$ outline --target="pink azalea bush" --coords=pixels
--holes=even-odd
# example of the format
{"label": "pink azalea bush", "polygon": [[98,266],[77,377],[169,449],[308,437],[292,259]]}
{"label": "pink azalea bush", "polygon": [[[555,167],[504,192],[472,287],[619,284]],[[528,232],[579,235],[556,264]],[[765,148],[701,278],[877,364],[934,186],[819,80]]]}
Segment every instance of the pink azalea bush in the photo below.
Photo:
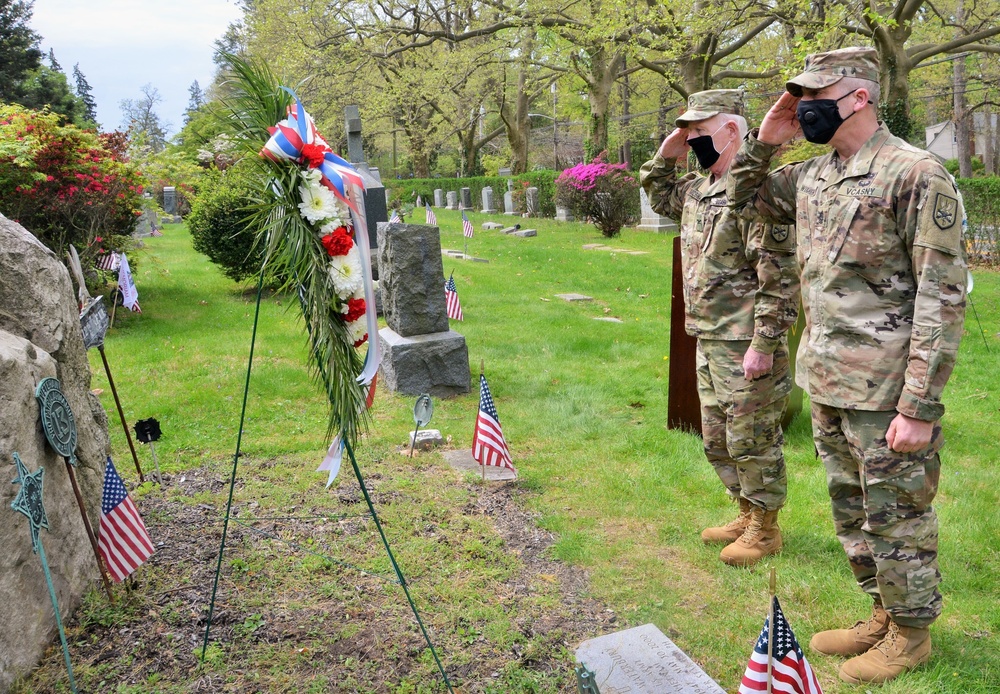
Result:
{"label": "pink azalea bush", "polygon": [[638,181],[626,169],[624,164],[610,164],[603,160],[606,154],[602,152],[589,163],[582,163],[563,171],[556,181],[556,200],[558,205],[568,208],[577,219],[589,219],[600,229],[603,235],[610,238],[618,235],[623,226],[636,223],[639,218],[639,202]]}

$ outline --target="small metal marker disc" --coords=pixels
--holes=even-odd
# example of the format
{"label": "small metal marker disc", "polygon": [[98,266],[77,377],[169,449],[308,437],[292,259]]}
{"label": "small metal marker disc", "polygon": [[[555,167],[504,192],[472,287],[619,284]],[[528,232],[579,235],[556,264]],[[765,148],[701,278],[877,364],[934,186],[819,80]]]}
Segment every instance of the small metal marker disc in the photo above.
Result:
{"label": "small metal marker disc", "polygon": [[35,395],[40,407],[43,430],[50,445],[58,454],[68,459],[72,465],[76,464],[75,451],[77,444],[77,430],[71,409],[61,389],[60,381],[54,378],[45,378],[37,386]]}
{"label": "small metal marker disc", "polygon": [[433,404],[430,395],[426,394],[420,394],[417,399],[413,411],[414,422],[419,427],[427,425],[431,420],[433,412]]}

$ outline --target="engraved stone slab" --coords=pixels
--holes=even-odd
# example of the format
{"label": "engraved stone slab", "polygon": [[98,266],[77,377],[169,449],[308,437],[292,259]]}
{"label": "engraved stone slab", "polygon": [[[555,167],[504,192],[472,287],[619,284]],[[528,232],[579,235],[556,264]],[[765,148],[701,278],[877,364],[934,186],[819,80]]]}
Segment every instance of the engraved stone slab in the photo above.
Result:
{"label": "engraved stone slab", "polygon": [[556,206],[556,220],[566,222],[575,220],[573,216],[568,209],[568,208],[560,206]]}
{"label": "engraved stone slab", "polygon": [[471,189],[467,187],[460,188],[461,198],[461,204],[460,209],[467,210],[471,210],[472,206]]}
{"label": "engraved stone slab", "polygon": [[537,236],[537,229],[523,229],[515,231],[512,235],[523,238],[533,237]]}
{"label": "engraved stone slab", "polygon": [[716,683],[669,639],[651,623],[582,642],[576,652],[576,659],[595,674],[595,682],[601,694],[725,694],[725,690]]}
{"label": "engraved stone slab", "polygon": [[447,191],[446,196],[447,202],[446,209],[455,210],[459,209],[458,206],[458,195],[457,191]]}
{"label": "engraved stone slab", "polygon": [[436,429],[427,429],[416,432],[415,442],[414,439],[414,431],[409,432],[409,444],[418,450],[424,451],[428,451],[444,443],[444,439],[440,431]]}
{"label": "engraved stone slab", "polygon": [[379,370],[379,382],[385,384],[389,391],[410,395],[426,393],[436,397],[447,397],[468,393],[471,385],[468,351],[464,336],[452,330],[442,332],[404,337],[387,327],[380,330],[378,335],[383,355]]}
{"label": "engraved stone slab", "polygon": [[511,234],[520,229],[520,224],[508,227],[501,229],[501,233],[506,234]]}
{"label": "engraved stone slab", "polygon": [[485,222],[481,224],[481,228],[486,230],[499,229],[503,228],[503,225],[495,222]]}
{"label": "engraved stone slab", "polygon": [[512,215],[516,214],[513,199],[513,193],[509,190],[504,193],[504,215]]}
{"label": "engraved stone slab", "polygon": [[492,214],[496,212],[494,205],[494,194],[491,187],[488,186],[483,188],[481,194],[483,206],[482,213],[488,214]]}
{"label": "engraved stone slab", "polygon": [[668,233],[677,230],[677,225],[671,219],[660,215],[652,209],[649,199],[644,189],[640,187],[641,215],[641,220],[636,229],[642,230],[653,231],[659,233]]}
{"label": "engraved stone slab", "polygon": [[434,207],[440,208],[444,206],[444,193],[443,189],[434,189]]}
{"label": "engraved stone slab", "polygon": [[623,323],[623,320],[610,316],[600,316],[598,317],[594,317],[594,320],[605,322],[618,323]]}
{"label": "engraved stone slab", "polygon": [[569,302],[582,301],[589,301],[593,300],[593,297],[588,296],[576,293],[568,293],[564,294],[556,294],[555,296]]}
{"label": "engraved stone slab", "polygon": [[538,216],[540,211],[539,194],[537,187],[530,187],[526,189],[526,195],[525,193],[527,212],[528,216]]}
{"label": "engraved stone slab", "polygon": [[[442,456],[451,467],[461,472],[470,472],[482,476],[483,468],[472,456],[471,450],[465,448],[457,450],[442,451]],[[485,476],[488,481],[507,481],[517,479],[514,471],[504,467],[486,466]]]}

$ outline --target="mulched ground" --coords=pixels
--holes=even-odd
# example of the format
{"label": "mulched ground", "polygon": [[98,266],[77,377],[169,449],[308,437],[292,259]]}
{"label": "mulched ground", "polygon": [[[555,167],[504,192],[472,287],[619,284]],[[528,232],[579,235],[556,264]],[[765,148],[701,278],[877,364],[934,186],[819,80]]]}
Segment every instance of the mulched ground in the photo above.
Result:
{"label": "mulched ground", "polygon": [[[384,551],[353,476],[315,504],[315,497],[265,518],[257,500],[236,504],[230,525],[206,663],[199,663],[221,532],[229,472],[220,468],[193,470],[165,477],[164,492],[145,493],[138,503],[159,549],[135,580],[116,588],[119,605],[111,607],[103,593],[92,594],[67,626],[74,669],[81,692],[422,692],[445,691],[438,672],[400,587],[392,582]],[[465,505],[457,508],[434,506],[414,525],[416,539],[454,547],[457,554],[482,545],[487,573],[493,564],[514,567],[497,579],[417,570],[408,581],[455,692],[576,692],[572,655],[580,641],[621,628],[611,610],[587,597],[586,575],[547,556],[554,539],[525,509],[526,492],[513,482],[483,486],[453,478]],[[365,476],[379,516],[418,514],[423,499],[403,491],[376,472]],[[31,678],[14,686],[13,693],[70,691],[57,642]],[[498,633],[481,620],[474,603],[451,597],[465,581],[482,581],[484,615],[499,611],[510,619]],[[417,482],[437,483],[452,471],[431,465],[415,472]],[[404,526],[398,519],[387,531],[393,549]],[[403,565],[409,571],[415,564],[411,555]],[[265,461],[258,469],[281,464]]]}

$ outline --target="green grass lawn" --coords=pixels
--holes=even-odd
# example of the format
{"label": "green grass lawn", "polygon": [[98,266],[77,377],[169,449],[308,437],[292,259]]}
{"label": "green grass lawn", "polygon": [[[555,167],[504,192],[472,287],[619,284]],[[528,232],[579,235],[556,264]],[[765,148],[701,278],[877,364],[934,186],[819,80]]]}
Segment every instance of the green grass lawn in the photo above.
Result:
{"label": "green grass lawn", "polygon": [[[814,457],[808,417],[800,414],[787,432],[788,504],[780,519],[786,544],[781,556],[748,570],[725,567],[699,538],[701,528],[727,520],[734,513],[701,450],[700,438],[666,429],[671,236],[625,231],[619,239],[605,240],[592,227],[532,219],[538,238],[523,239],[478,230],[485,215],[469,214],[478,229],[468,251],[489,264],[444,259],[445,276],[453,271],[466,320],[452,327],[465,335],[474,370],[482,359],[528,502],[541,526],[558,534],[554,556],[588,573],[591,595],[615,610],[628,626],[654,622],[728,691],[735,691],[765,616],[768,569],[775,566],[783,609],[803,646],[815,631],[847,625],[867,616],[870,604],[854,584],[833,530],[821,463]],[[135,264],[142,315],[117,313],[106,351],[129,421],[155,416],[165,433],[156,448],[163,470],[174,473],[232,460],[256,298],[251,288],[232,283],[192,248],[185,227],[168,225],[162,238],[148,239]],[[997,375],[1000,370],[1000,274],[979,270],[973,296],[991,353],[970,311],[957,368],[947,391],[942,478],[936,506],[940,518],[944,613],[932,630],[935,654],[929,665],[877,690],[888,693],[1000,692],[1000,491],[1000,418]],[[318,388],[307,379],[304,332],[293,296],[267,296],[262,305],[242,448],[250,461],[279,458],[288,468],[289,498],[305,485],[322,489],[324,475],[311,473],[325,452],[326,411]],[[407,440],[413,398],[393,396],[381,388],[374,407],[375,426],[359,447],[360,464]],[[479,397],[476,389],[467,396],[436,401],[433,424],[458,447],[469,447]],[[104,388],[115,457],[122,475],[134,472],[98,355],[91,353],[95,387]],[[530,665],[523,665],[523,679],[506,672],[506,691],[557,691],[571,683],[530,677]],[[863,691],[836,680],[837,659],[808,654],[827,693]],[[463,248],[459,213],[437,210],[444,248]],[[421,608],[430,613],[448,610],[446,594],[434,594]],[[593,296],[593,302],[566,303],[553,295],[571,291]],[[646,255],[582,249],[597,242]],[[280,505],[282,476],[274,476],[271,497]],[[478,629],[502,646],[506,632]],[[389,528],[390,542],[403,541],[404,527]],[[420,573],[418,554],[407,564],[402,568]],[[620,318],[621,323],[594,321],[599,315]],[[152,466],[147,450],[139,450],[147,470]],[[446,664],[460,654],[444,650]]]}

